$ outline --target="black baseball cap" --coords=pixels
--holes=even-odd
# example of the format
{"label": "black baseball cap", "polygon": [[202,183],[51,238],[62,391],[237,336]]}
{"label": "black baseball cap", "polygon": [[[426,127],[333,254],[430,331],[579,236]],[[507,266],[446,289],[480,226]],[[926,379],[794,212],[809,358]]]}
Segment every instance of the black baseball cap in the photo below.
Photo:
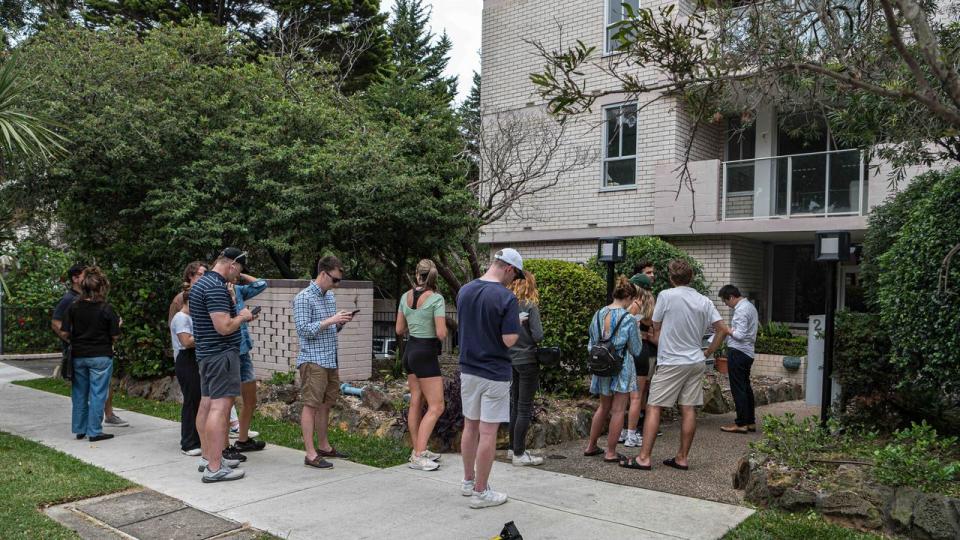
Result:
{"label": "black baseball cap", "polygon": [[232,260],[241,265],[245,265],[247,261],[247,252],[246,252],[234,247],[227,247],[221,252],[220,257],[226,258]]}
{"label": "black baseball cap", "polygon": [[72,278],[81,274],[82,274],[86,267],[85,265],[81,264],[74,264],[68,269],[67,274],[67,278],[72,280]]}

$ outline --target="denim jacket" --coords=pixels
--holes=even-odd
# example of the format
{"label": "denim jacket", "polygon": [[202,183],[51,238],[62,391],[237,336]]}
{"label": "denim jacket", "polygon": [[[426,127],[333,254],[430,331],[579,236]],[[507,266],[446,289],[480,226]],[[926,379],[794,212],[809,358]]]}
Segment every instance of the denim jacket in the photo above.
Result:
{"label": "denim jacket", "polygon": [[[258,280],[252,283],[244,285],[236,285],[234,289],[237,301],[236,305],[237,313],[245,307],[245,302],[257,296],[266,289],[267,285],[266,280]],[[240,354],[247,354],[252,350],[254,343],[249,332],[247,323],[243,322],[241,326],[241,337]]]}

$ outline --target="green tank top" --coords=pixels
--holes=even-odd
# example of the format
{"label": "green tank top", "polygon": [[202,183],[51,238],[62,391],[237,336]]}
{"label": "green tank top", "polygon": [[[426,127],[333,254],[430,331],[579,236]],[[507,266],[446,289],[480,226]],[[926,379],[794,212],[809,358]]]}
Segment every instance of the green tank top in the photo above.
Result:
{"label": "green tank top", "polygon": [[437,337],[435,322],[435,317],[445,317],[445,301],[441,294],[434,292],[427,298],[419,308],[411,308],[408,304],[409,291],[401,297],[399,310],[406,319],[410,336],[427,339]]}

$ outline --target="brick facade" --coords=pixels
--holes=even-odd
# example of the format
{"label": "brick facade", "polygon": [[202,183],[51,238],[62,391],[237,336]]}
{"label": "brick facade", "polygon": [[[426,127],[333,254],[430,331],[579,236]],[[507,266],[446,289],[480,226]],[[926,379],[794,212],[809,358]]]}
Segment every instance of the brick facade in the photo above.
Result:
{"label": "brick facade", "polygon": [[[292,304],[295,296],[310,283],[306,280],[268,280],[268,286],[266,290],[248,303],[250,307],[261,306],[262,310],[258,320],[248,325],[255,344],[251,354],[258,379],[270,378],[273,373],[290,371],[295,367],[299,344],[294,321]],[[338,336],[340,376],[342,380],[351,381],[368,379],[372,372],[373,304],[373,286],[371,282],[343,281],[335,292],[338,310],[361,310],[351,323],[345,326]]]}

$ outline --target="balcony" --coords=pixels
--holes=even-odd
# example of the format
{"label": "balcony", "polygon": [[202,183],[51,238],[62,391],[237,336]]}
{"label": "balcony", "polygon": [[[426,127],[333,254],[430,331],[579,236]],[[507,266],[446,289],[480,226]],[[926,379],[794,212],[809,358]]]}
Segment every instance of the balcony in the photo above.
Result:
{"label": "balcony", "polygon": [[830,151],[723,162],[722,167],[721,220],[726,221],[772,218],[862,216],[865,212],[865,158],[862,150],[836,150]]}

